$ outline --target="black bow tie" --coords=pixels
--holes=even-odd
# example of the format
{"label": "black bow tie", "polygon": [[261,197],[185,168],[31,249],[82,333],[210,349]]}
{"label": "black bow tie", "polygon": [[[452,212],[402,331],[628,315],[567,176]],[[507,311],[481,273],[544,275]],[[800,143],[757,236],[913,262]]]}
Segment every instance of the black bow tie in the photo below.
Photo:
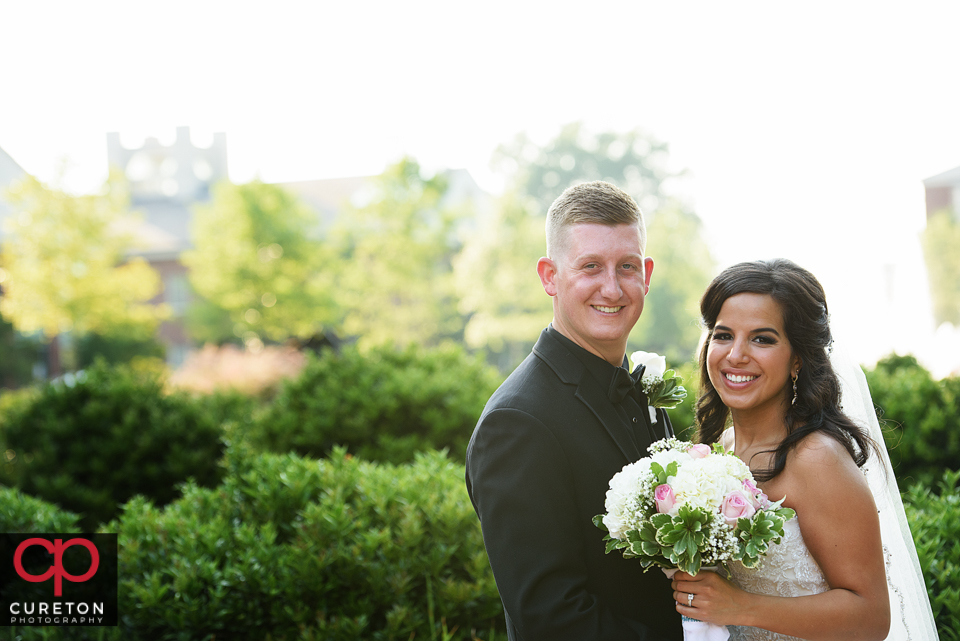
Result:
{"label": "black bow tie", "polygon": [[633,397],[640,404],[643,391],[641,379],[645,369],[645,365],[638,365],[632,373],[628,373],[626,369],[621,367],[617,367],[608,392],[608,397],[612,403],[621,403],[628,395]]}

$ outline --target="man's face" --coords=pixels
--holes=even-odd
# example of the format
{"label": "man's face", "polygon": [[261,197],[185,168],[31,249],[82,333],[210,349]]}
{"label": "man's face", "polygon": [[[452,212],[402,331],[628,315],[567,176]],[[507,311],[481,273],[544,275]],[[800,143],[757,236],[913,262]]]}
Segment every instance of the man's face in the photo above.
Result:
{"label": "man's face", "polygon": [[639,231],[635,225],[576,224],[566,229],[563,242],[553,259],[542,258],[538,264],[538,272],[546,292],[554,298],[554,328],[582,347],[616,365],[621,365],[628,335],[641,315],[653,268],[653,260],[642,256]]}

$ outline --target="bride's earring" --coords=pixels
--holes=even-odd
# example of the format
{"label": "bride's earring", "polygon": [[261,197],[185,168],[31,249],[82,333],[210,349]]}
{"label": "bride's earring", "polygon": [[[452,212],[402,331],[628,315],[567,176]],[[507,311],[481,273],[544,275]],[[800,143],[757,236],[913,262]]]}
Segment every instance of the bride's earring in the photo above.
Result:
{"label": "bride's earring", "polygon": [[791,402],[791,406],[795,404],[798,396],[797,382],[799,377],[799,370],[792,376],[793,384],[793,397]]}

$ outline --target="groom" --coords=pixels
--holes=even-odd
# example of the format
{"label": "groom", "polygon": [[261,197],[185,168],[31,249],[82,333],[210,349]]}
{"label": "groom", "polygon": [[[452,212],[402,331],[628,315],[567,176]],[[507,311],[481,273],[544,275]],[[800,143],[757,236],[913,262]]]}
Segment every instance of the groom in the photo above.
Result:
{"label": "groom", "polygon": [[607,182],[592,182],[569,188],[552,204],[546,220],[547,256],[536,265],[545,292],[553,298],[554,321],[542,333],[532,352],[489,399],[468,446],[466,460],[466,486],[481,523],[484,541],[505,610],[510,641],[680,640],[683,634],[669,582],[658,569],[643,574],[639,562],[623,559],[618,551],[605,556],[604,533],[593,525],[591,517],[604,512],[604,500],[610,478],[628,463],[643,457],[650,442],[674,434],[663,409],[652,422],[643,394],[635,390],[626,368],[625,350],[628,335],[640,316],[654,266],[652,258],[644,257],[645,229],[641,212],[630,196]]}

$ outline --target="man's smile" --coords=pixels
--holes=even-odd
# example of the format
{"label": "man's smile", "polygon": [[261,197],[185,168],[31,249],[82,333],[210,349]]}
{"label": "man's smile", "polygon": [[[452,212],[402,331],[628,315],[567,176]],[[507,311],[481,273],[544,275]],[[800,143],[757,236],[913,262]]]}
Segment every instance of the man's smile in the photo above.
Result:
{"label": "man's smile", "polygon": [[615,313],[624,307],[622,306],[608,307],[596,305],[592,305],[593,308],[605,313]]}

